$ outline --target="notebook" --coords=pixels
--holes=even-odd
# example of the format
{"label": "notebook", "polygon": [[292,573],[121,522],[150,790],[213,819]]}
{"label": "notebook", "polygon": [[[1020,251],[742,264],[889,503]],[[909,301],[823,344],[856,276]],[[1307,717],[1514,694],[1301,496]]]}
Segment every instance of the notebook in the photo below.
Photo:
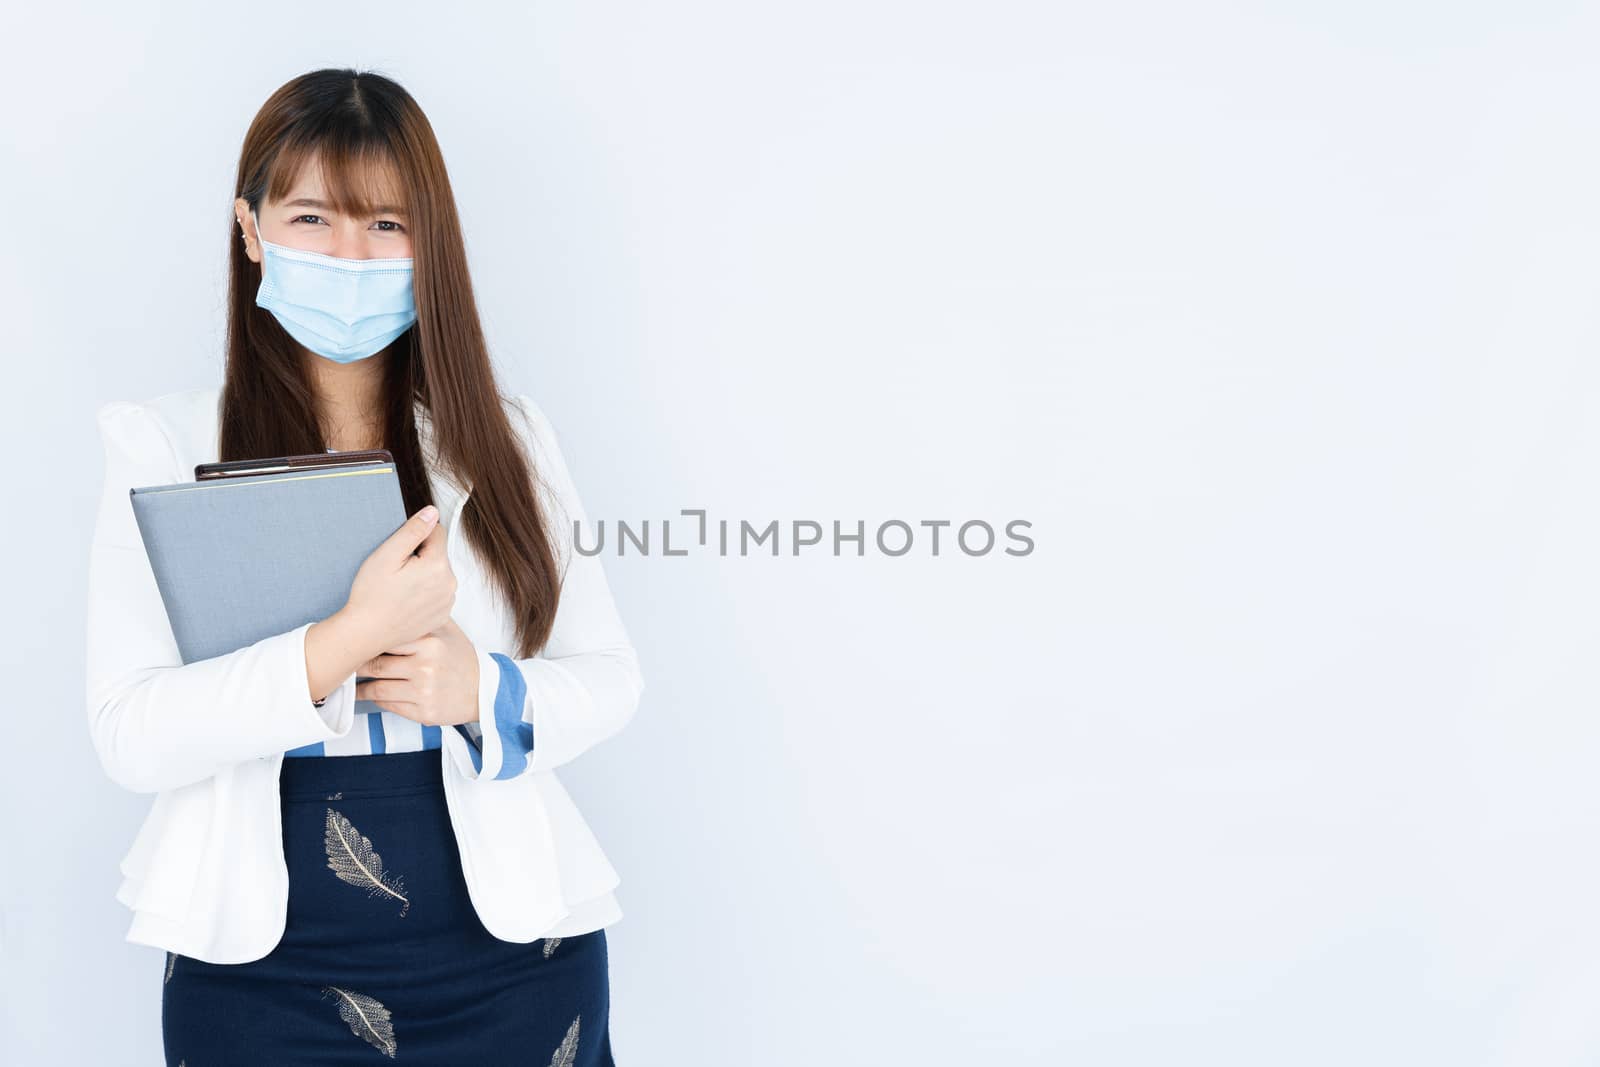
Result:
{"label": "notebook", "polygon": [[[134,515],[184,664],[221,655],[334,613],[346,603],[353,578],[366,557],[406,521],[404,500],[392,454],[382,449],[207,464],[195,467],[196,481],[129,489]],[[360,699],[354,708],[358,714],[382,711],[376,703]]]}

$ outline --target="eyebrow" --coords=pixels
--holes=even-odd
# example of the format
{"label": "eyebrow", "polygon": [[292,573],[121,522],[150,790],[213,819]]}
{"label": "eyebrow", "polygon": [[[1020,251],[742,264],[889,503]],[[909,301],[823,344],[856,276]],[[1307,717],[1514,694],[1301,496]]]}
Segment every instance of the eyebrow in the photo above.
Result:
{"label": "eyebrow", "polygon": [[[309,207],[324,210],[332,210],[332,205],[322,200],[307,198],[301,198],[287,201],[284,206],[293,207]],[[379,205],[374,210],[375,214],[391,214],[406,215],[405,209],[390,205]]]}

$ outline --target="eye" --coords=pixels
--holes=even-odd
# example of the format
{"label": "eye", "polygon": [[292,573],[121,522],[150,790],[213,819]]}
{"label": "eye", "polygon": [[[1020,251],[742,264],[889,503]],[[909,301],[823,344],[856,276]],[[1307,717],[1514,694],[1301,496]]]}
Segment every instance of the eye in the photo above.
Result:
{"label": "eye", "polygon": [[298,222],[303,219],[309,219],[321,221],[321,217],[313,215],[301,215],[290,220],[291,224]]}
{"label": "eye", "polygon": [[392,226],[394,229],[379,231],[382,232],[404,232],[404,226],[401,224],[392,220],[380,220],[376,225],[383,226]]}

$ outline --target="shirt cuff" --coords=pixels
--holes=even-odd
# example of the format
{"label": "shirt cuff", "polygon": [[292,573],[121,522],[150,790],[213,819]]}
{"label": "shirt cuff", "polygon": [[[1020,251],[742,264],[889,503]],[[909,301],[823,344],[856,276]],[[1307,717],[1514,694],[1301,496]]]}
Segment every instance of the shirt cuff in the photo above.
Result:
{"label": "shirt cuff", "polygon": [[515,659],[500,653],[477,652],[479,664],[478,717],[474,723],[456,724],[455,731],[462,743],[450,746],[458,768],[467,779],[503,779],[517,776],[527,769],[534,744],[532,724],[526,719],[527,684]]}

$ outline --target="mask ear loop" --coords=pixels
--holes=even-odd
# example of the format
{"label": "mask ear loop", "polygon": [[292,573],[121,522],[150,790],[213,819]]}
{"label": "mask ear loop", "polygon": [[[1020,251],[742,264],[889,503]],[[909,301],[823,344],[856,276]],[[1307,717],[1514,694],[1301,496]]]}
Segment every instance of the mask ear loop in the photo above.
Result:
{"label": "mask ear loop", "polygon": [[[267,242],[262,236],[258,214],[253,208],[250,213],[256,227],[256,239],[260,247],[261,257],[258,267],[261,274],[261,285],[263,289],[267,282],[268,260]],[[276,318],[269,308],[262,308],[268,312],[268,317]]]}
{"label": "mask ear loop", "polygon": [[263,259],[265,258],[265,246],[267,243],[263,237],[258,216],[256,211],[252,208],[251,213],[252,220],[255,222],[256,230],[256,238],[259,244],[263,245],[262,249]]}

